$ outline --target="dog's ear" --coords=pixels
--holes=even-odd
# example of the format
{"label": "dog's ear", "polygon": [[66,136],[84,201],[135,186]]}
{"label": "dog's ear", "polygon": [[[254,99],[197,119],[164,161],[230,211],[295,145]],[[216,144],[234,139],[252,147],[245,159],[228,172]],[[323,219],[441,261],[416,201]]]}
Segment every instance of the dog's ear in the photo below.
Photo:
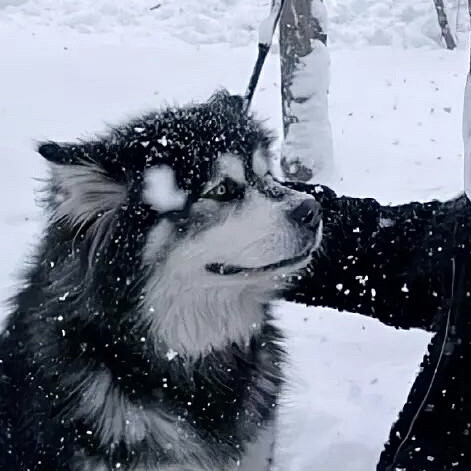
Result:
{"label": "dog's ear", "polygon": [[82,146],[63,143],[60,144],[49,140],[48,142],[40,143],[37,148],[38,153],[47,160],[52,163],[60,165],[80,165],[84,163],[85,158]]}
{"label": "dog's ear", "polygon": [[52,220],[56,222],[61,221],[68,223],[72,227],[81,226],[93,221],[102,224],[109,223],[109,218],[104,217],[113,213],[122,205],[127,195],[127,188],[125,183],[112,178],[109,171],[105,170],[101,161],[102,152],[98,147],[88,144],[60,144],[53,142],[48,142],[39,144],[38,153],[51,163],[51,178],[49,188],[51,193],[52,211]]}
{"label": "dog's ear", "polygon": [[49,142],[45,143],[40,143],[37,149],[38,153],[42,156],[47,160],[53,163],[65,163],[66,153],[62,147],[58,144],[54,142]]}

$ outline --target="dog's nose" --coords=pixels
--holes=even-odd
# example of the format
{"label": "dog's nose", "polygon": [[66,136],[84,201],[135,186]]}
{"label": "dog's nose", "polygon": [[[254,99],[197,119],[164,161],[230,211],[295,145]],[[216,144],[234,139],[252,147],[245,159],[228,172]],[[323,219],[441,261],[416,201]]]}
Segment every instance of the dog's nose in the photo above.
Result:
{"label": "dog's nose", "polygon": [[321,219],[322,211],[321,205],[314,199],[310,198],[302,201],[298,206],[291,210],[289,214],[289,218],[296,223],[303,226],[310,226],[313,228],[317,227]]}

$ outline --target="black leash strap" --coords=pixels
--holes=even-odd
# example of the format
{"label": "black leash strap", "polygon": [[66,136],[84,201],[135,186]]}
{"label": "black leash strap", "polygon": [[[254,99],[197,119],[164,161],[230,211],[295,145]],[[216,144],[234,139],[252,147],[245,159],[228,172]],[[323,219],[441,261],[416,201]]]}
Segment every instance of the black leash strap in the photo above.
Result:
{"label": "black leash strap", "polygon": [[245,112],[247,112],[251,104],[255,90],[259,80],[263,66],[271,46],[273,35],[279,21],[285,1],[286,0],[273,0],[270,14],[261,24],[259,30],[259,34],[258,55],[256,63],[254,67],[245,96]]}

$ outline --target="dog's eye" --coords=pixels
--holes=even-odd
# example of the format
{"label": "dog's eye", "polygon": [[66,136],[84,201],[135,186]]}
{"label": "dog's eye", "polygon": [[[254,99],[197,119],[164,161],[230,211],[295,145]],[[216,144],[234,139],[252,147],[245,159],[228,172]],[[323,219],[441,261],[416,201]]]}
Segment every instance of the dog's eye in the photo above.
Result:
{"label": "dog's eye", "polygon": [[236,182],[229,178],[226,178],[217,185],[202,195],[202,199],[203,198],[211,199],[224,202],[230,201],[234,199],[241,199],[244,194],[244,187]]}

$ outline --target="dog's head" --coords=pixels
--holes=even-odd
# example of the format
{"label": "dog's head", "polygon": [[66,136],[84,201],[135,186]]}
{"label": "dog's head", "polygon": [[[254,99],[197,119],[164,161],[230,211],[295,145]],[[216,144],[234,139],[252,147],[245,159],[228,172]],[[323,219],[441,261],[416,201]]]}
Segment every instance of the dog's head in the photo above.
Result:
{"label": "dog's head", "polygon": [[[118,299],[133,297],[154,335],[168,347],[194,354],[216,346],[219,333],[226,340],[235,341],[250,335],[250,325],[259,323],[258,314],[245,318],[239,311],[258,309],[254,305],[268,302],[280,284],[279,280],[306,265],[312,252],[320,244],[321,230],[320,206],[313,198],[285,188],[274,179],[269,170],[271,138],[260,123],[243,112],[243,99],[220,92],[207,103],[150,114],[112,131],[109,135],[95,141],[78,144],[40,144],[39,153],[52,163],[51,196],[52,224],[62,230],[69,241],[86,253],[95,289],[103,284],[108,297],[114,295]],[[194,351],[190,346],[203,329],[211,338],[210,329],[215,329],[213,338]],[[223,312],[238,303],[235,313]],[[229,322],[228,315],[243,317]]]}

